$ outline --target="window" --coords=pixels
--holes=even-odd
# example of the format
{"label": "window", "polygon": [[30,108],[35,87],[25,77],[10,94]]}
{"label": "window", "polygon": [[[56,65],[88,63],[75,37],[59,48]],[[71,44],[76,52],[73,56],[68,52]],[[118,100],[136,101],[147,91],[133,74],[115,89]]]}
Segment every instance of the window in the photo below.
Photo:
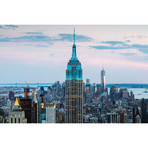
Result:
{"label": "window", "polygon": [[20,118],[18,118],[18,123],[20,123]]}

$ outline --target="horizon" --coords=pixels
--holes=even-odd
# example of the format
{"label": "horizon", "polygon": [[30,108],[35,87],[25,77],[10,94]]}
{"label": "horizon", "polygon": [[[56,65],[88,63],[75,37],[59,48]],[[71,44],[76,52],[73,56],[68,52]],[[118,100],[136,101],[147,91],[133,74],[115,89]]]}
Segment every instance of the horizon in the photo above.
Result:
{"label": "horizon", "polygon": [[0,25],[0,52],[1,57],[0,62],[1,76],[0,83],[21,83],[26,81],[28,82],[35,83],[39,82],[42,83],[49,82],[53,83],[57,81],[64,82],[66,77],[66,70],[67,64],[70,58],[71,58],[73,41],[73,29],[75,26],[76,32],[76,44],[77,56],[82,65],[83,73],[83,79],[84,83],[89,78],[91,83],[100,83],[101,71],[103,67],[106,73],[106,84],[131,83],[143,84],[147,84],[148,82],[146,78],[148,74],[148,46],[147,42],[148,34],[148,25],[94,25],[96,26],[90,25],[91,26],[85,25],[42,25]]}

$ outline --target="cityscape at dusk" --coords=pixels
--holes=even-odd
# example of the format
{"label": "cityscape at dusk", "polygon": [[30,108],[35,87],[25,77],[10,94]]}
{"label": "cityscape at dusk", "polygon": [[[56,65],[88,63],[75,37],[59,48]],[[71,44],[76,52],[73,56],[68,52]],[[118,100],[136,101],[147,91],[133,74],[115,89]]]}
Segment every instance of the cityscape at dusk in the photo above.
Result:
{"label": "cityscape at dusk", "polygon": [[148,26],[144,25],[57,25],[0,25],[0,67],[1,71],[0,88],[0,123],[148,123],[148,42]]}

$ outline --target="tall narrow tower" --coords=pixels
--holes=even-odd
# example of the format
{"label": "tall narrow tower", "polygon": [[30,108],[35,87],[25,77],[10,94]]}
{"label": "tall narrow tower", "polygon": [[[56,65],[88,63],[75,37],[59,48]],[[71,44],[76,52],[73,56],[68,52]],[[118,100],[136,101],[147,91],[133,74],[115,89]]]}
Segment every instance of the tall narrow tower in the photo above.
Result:
{"label": "tall narrow tower", "polygon": [[105,89],[105,72],[104,67],[101,71],[101,83],[102,91],[106,90]]}
{"label": "tall narrow tower", "polygon": [[74,32],[74,41],[72,49],[72,56],[68,63],[66,73],[65,93],[66,105],[65,112],[66,110],[66,123],[83,123],[83,84],[82,71],[81,64],[78,59],[76,55],[75,35],[75,29]]}

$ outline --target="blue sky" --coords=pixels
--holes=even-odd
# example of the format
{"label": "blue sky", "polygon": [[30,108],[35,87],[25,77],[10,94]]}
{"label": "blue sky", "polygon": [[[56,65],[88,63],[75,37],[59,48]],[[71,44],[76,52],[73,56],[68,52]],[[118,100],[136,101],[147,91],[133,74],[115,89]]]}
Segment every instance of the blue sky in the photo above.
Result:
{"label": "blue sky", "polygon": [[130,25],[124,26],[120,25],[116,26],[110,25],[105,26],[101,25],[96,25],[92,26],[82,25],[78,26],[66,25],[62,26],[62,25],[19,25],[0,25],[0,64],[1,74],[0,83],[17,82],[54,82],[58,80],[61,82],[65,81],[65,72],[67,65],[67,63],[71,57],[72,51],[73,29],[75,26],[76,32],[77,58],[81,61],[83,71],[83,78],[85,82],[87,77],[92,81],[90,82],[100,83],[100,72],[103,66],[106,72],[106,83],[148,83],[148,78],[147,80],[148,72],[148,26],[135,26]]}

